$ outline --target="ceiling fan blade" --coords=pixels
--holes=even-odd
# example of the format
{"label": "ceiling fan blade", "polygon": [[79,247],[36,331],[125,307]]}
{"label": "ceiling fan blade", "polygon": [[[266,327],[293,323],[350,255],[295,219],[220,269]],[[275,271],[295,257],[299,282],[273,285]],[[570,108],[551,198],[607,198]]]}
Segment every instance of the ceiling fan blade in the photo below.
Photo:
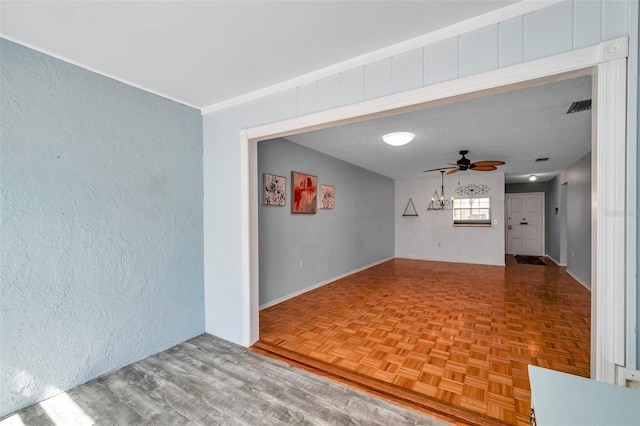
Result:
{"label": "ceiling fan blade", "polygon": [[503,165],[506,163],[502,161],[479,161],[477,162],[471,163],[477,167],[488,166],[496,166]]}
{"label": "ceiling fan blade", "polygon": [[446,174],[448,175],[453,174],[458,172],[459,170],[458,168],[454,168],[454,169],[447,172]]}
{"label": "ceiling fan blade", "polygon": [[424,172],[438,171],[452,169],[458,167],[442,167],[444,168],[440,168],[425,170]]}
{"label": "ceiling fan blade", "polygon": [[497,167],[493,166],[478,166],[474,168],[471,170],[478,171],[490,171],[497,170]]}

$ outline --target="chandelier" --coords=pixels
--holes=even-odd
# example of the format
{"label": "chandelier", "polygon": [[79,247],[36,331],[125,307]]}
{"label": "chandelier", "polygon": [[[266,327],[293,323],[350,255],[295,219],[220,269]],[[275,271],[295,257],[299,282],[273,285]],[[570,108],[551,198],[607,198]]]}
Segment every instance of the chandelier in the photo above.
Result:
{"label": "chandelier", "polygon": [[441,190],[439,195],[436,188],[430,202],[427,210],[431,210],[440,211],[451,210],[453,207],[453,197],[451,200],[445,199],[444,192],[444,187],[443,178],[445,171],[441,169]]}

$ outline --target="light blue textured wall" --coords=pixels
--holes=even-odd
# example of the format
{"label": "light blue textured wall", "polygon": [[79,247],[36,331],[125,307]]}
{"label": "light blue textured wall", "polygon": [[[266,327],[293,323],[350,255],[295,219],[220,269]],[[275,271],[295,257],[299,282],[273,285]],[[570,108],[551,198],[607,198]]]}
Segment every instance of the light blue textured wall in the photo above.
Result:
{"label": "light blue textured wall", "polygon": [[[274,122],[295,116],[300,116],[359,102],[371,96],[388,94],[390,86],[394,94],[488,71],[492,68],[502,68],[583,48],[630,34],[637,34],[638,17],[630,18],[630,11],[637,10],[637,0],[621,1],[597,0],[567,0],[539,10],[387,58],[372,64],[368,64],[273,94],[230,108],[208,114],[204,117],[203,145],[205,170],[204,184],[205,234],[205,282],[207,330],[217,335],[242,344],[243,297],[240,285],[242,270],[242,257],[239,249],[242,245],[241,210],[241,198],[236,195],[243,162],[239,142],[240,129]],[[230,195],[221,206],[215,189],[222,182],[231,185]],[[632,61],[638,61],[638,51],[632,51],[629,56]],[[637,116],[637,109],[633,107],[628,110],[629,116]],[[481,38],[485,44],[477,47],[475,37]],[[633,82],[629,90],[637,90],[637,82]]]}
{"label": "light blue textured wall", "polygon": [[[263,172],[287,177],[287,203],[285,207],[259,205],[259,237],[260,305],[269,303],[335,277],[384,259],[394,256],[394,180],[282,139],[275,139],[258,143],[258,187],[262,188]],[[318,179],[318,191],[321,184],[333,185],[335,192],[335,209],[319,209],[315,215],[291,213],[291,174],[293,170],[315,175]],[[303,260],[303,268],[298,264]]]}
{"label": "light blue textured wall", "polygon": [[1,39],[1,203],[0,365],[0,416],[200,334],[204,331],[202,197],[202,119],[197,111]]}

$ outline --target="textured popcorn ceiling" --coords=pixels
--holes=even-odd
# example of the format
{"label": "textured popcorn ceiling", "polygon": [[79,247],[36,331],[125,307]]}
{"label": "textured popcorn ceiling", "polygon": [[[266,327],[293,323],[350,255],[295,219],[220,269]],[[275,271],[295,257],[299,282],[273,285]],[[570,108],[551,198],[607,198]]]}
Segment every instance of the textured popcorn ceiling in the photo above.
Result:
{"label": "textured popcorn ceiling", "polygon": [[[425,177],[423,170],[446,166],[460,159],[459,150],[468,149],[470,161],[492,160],[506,161],[506,165],[500,166],[498,172],[504,172],[507,182],[525,182],[530,174],[537,174],[540,181],[549,180],[591,151],[591,111],[565,114],[572,102],[591,98],[591,76],[577,78],[452,104],[295,135],[286,137],[291,141],[397,180]],[[400,147],[387,146],[382,140],[382,135],[394,131],[407,131],[417,134],[413,143]],[[536,163],[535,158],[550,157],[549,161]],[[462,177],[484,172],[459,172]],[[438,176],[437,171],[429,175]]]}

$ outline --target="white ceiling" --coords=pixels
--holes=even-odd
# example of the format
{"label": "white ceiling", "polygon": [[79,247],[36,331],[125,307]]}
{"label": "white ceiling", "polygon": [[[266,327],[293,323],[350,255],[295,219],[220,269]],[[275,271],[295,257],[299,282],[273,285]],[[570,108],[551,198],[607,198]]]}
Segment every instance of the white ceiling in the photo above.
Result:
{"label": "white ceiling", "polygon": [[317,70],[515,3],[507,0],[381,1],[142,1],[115,2],[103,1],[4,1],[0,1],[0,34],[7,38],[189,105],[201,108]]}
{"label": "white ceiling", "polygon": [[[566,114],[573,101],[591,99],[591,76],[576,78],[451,104],[325,129],[286,137],[291,141],[394,179],[405,179],[440,176],[438,172],[422,173],[427,169],[443,167],[460,159],[459,151],[465,149],[470,151],[467,157],[472,161],[499,160],[507,162],[495,172],[460,172],[452,176],[467,176],[478,173],[505,172],[507,183],[526,182],[530,174],[536,174],[540,181],[548,181],[591,151],[591,111]],[[416,134],[415,140],[407,145],[393,148],[382,141],[382,135],[393,131],[408,131]],[[548,162],[536,163],[535,158],[550,157]]]}

